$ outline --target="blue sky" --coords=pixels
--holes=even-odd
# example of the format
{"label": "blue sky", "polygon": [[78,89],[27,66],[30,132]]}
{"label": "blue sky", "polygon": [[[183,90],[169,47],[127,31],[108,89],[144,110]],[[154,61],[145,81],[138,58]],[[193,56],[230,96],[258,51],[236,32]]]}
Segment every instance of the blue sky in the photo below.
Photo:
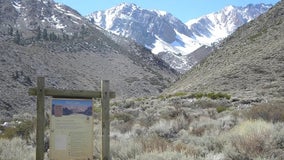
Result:
{"label": "blue sky", "polygon": [[161,10],[169,12],[184,22],[186,22],[191,19],[196,18],[209,13],[215,12],[229,5],[240,6],[245,6],[248,4],[256,4],[260,3],[271,4],[275,4],[281,0],[104,0],[106,1],[98,0],[53,0],[56,2],[62,3],[67,5],[75,9],[83,15],[87,15],[92,12],[100,10],[104,10],[112,7],[124,2],[137,4],[139,6],[144,9],[154,9]]}

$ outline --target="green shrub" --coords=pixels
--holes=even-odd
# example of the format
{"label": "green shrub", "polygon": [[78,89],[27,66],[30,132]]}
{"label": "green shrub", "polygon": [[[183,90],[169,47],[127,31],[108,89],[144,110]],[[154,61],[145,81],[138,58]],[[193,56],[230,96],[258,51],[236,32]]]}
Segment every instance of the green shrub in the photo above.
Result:
{"label": "green shrub", "polygon": [[35,127],[35,122],[31,120],[27,120],[15,125],[16,126],[12,126],[4,128],[3,132],[0,136],[2,138],[12,139],[14,137],[19,136],[24,139],[27,140],[29,139],[31,133],[34,131]]}
{"label": "green shrub", "polygon": [[218,106],[217,108],[216,106],[216,110],[219,114],[220,113],[224,111],[227,110],[227,107],[223,106]]}
{"label": "green shrub", "polygon": [[111,117],[112,120],[116,119],[119,120],[124,120],[122,121],[127,122],[133,119],[133,116],[127,113],[115,113],[117,114],[113,114]]}
{"label": "green shrub", "polygon": [[13,127],[7,127],[7,129],[6,127],[0,137],[3,138],[7,139],[11,139],[17,135],[17,129]]}
{"label": "green shrub", "polygon": [[173,94],[172,93],[171,97],[179,97],[186,96],[188,94],[185,92],[177,92]]}
{"label": "green shrub", "polygon": [[190,97],[198,99],[201,99],[202,97],[206,97],[214,100],[219,99],[229,99],[227,100],[231,99],[231,96],[229,94],[218,92],[220,93],[211,92],[209,93],[194,93],[189,96]]}
{"label": "green shrub", "polygon": [[205,95],[202,93],[196,93],[192,94],[192,98],[193,97],[197,99],[200,99]]}
{"label": "green shrub", "polygon": [[102,109],[101,107],[93,107],[93,112],[97,113],[101,113]]}

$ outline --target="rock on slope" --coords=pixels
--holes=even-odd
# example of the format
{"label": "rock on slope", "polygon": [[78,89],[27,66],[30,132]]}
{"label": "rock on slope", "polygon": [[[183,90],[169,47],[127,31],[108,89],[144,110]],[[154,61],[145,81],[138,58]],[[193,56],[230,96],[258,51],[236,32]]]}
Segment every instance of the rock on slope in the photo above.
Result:
{"label": "rock on slope", "polygon": [[109,79],[111,84],[111,89],[116,92],[118,98],[158,94],[160,92],[177,78],[178,74],[164,62],[154,55],[148,50],[131,41],[104,34],[103,31],[92,25],[75,11],[66,6],[55,3],[51,0],[36,1],[34,0],[28,0],[6,1],[0,0],[0,29],[0,51],[1,55],[0,60],[0,91],[1,95],[0,100],[0,119],[12,117],[15,114],[20,114],[25,112],[34,113],[35,109],[35,98],[28,96],[28,88],[35,87],[37,76],[46,76],[46,86],[58,88],[69,89],[99,90],[100,86],[100,80],[105,79]]}
{"label": "rock on slope", "polygon": [[279,97],[283,99],[284,95],[284,30],[284,1],[282,0],[266,13],[255,20],[241,27],[234,33],[223,41],[218,49],[213,52],[204,62],[198,65],[188,72],[184,78],[173,85],[167,92],[185,91],[198,92],[226,92],[238,97],[262,97],[266,99]]}

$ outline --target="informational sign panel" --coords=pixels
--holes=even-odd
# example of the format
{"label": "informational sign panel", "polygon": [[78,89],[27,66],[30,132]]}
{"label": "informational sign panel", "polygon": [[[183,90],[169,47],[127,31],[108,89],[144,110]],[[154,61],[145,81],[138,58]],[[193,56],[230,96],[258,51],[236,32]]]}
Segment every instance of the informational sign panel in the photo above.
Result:
{"label": "informational sign panel", "polygon": [[52,111],[50,123],[50,160],[93,160],[93,122],[92,109],[93,103],[91,99],[61,99],[53,98],[52,101]]}

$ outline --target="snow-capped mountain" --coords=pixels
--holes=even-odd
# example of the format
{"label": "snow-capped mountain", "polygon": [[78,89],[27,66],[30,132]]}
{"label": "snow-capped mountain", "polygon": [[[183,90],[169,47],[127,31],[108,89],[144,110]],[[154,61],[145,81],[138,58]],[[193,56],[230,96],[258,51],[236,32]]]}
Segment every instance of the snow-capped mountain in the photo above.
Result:
{"label": "snow-capped mountain", "polygon": [[189,54],[193,52],[204,45],[209,45],[224,38],[230,34],[241,25],[255,18],[269,9],[272,5],[259,4],[257,5],[248,5],[245,7],[239,7],[229,6],[218,12],[209,14],[200,18],[189,21],[185,24],[168,12],[155,10],[149,10],[143,9],[134,4],[123,3],[104,11],[97,11],[87,16],[88,19],[93,23],[115,34],[134,39],[135,41],[148,48],[151,49],[152,53],[157,54],[174,68],[182,72],[189,69],[199,61],[193,60],[189,58]]}
{"label": "snow-capped mountain", "polygon": [[[185,45],[181,41],[181,37],[189,37],[193,36],[193,35],[186,25],[178,19],[169,13],[163,11],[153,10],[149,10],[143,9],[134,4],[123,3],[105,11],[98,11],[91,14],[87,17],[90,21],[99,26],[118,35],[132,38],[139,43],[144,45],[149,48],[152,49],[153,53],[158,53],[167,50],[178,52],[178,47],[171,47],[177,45]],[[165,46],[168,44],[172,44],[173,45]]]}
{"label": "snow-capped mountain", "polygon": [[226,7],[220,11],[206,15],[196,19],[189,20],[186,24],[188,27],[193,33],[196,40],[202,44],[206,45],[210,45],[213,43],[223,39],[232,33],[239,27],[244,24],[254,19],[272,7],[272,5],[260,4],[252,5],[254,4],[250,4],[244,7],[236,7],[231,5]]}

